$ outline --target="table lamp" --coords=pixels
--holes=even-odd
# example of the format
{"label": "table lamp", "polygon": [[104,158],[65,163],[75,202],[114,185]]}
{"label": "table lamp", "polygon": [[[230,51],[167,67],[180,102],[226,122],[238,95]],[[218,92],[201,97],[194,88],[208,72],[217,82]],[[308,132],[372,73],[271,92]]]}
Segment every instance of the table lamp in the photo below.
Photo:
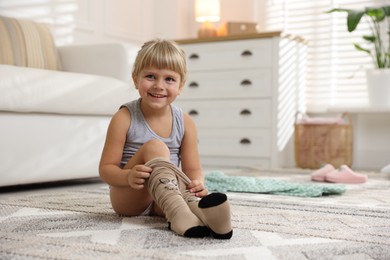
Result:
{"label": "table lamp", "polygon": [[198,31],[198,37],[201,38],[209,37],[213,37],[217,36],[217,31],[212,22],[216,22],[220,20],[220,0],[195,0],[195,13],[196,21],[202,23],[201,27]]}

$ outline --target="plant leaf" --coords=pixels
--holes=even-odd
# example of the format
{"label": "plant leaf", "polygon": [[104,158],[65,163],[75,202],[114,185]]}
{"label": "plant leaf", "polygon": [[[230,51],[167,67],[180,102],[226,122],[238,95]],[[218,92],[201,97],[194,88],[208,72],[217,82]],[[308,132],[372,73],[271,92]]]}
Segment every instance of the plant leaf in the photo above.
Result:
{"label": "plant leaf", "polygon": [[351,32],[355,30],[365,12],[364,11],[348,10],[347,23],[348,31]]}
{"label": "plant leaf", "polygon": [[363,39],[372,43],[374,43],[376,40],[378,38],[372,35],[366,35],[362,37]]}
{"label": "plant leaf", "polygon": [[383,7],[383,11],[384,11],[386,16],[390,16],[390,6],[383,6],[382,9]]}
{"label": "plant leaf", "polygon": [[[327,13],[338,12],[347,12],[347,24],[348,32],[352,32],[356,29],[362,18],[365,14],[369,18],[371,33],[372,31],[373,35],[364,35],[363,39],[369,43],[374,45],[373,50],[365,48],[358,44],[354,42],[354,47],[358,50],[366,53],[372,57],[374,64],[378,67],[390,67],[390,46],[389,48],[390,40],[390,4],[385,6],[377,7],[367,7],[362,10],[358,10],[339,8],[335,8],[328,11]],[[386,40],[381,37],[381,32],[385,33],[386,32],[387,34]],[[383,22],[385,27],[380,27]],[[386,45],[385,41],[389,41]],[[383,48],[383,45],[388,46]],[[386,31],[384,30],[386,26]],[[384,50],[387,48],[387,51]]]}
{"label": "plant leaf", "polygon": [[366,8],[366,14],[371,17],[377,22],[383,21],[385,19],[386,15],[384,9],[381,7],[377,8]]}
{"label": "plant leaf", "polygon": [[358,44],[354,43],[354,45],[357,50],[365,52],[369,54],[370,55],[371,55],[371,51],[362,47]]}
{"label": "plant leaf", "polygon": [[347,12],[351,9],[336,8],[334,8],[330,10],[324,13],[340,12]]}

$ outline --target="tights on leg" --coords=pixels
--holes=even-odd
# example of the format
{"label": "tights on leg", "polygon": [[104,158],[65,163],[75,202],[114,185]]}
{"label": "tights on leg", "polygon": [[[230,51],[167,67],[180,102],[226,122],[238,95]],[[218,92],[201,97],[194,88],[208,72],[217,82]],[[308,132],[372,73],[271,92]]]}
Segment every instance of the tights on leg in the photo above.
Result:
{"label": "tights on leg", "polygon": [[186,203],[191,210],[204,224],[210,228],[213,237],[219,239],[231,239],[233,232],[231,226],[231,221],[230,206],[226,195],[222,193],[212,193],[200,199],[193,194],[186,190],[186,186],[191,182],[187,176],[178,168],[170,162],[164,159],[158,158],[155,162],[160,166],[170,169],[177,177],[179,185],[179,189]]}
{"label": "tights on leg", "polygon": [[163,211],[170,225],[171,230],[172,230],[178,234],[188,237],[203,237],[209,235],[209,230],[190,209],[184,200],[182,195],[178,188],[177,178],[174,172],[170,169],[158,163],[161,159],[159,159],[154,159],[144,164],[153,168],[153,169],[148,181],[148,188],[154,200]]}

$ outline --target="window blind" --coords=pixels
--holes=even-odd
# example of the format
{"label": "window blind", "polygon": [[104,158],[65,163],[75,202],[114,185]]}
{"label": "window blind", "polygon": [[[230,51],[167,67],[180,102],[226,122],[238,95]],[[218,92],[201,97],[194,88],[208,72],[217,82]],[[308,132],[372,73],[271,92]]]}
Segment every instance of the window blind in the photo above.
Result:
{"label": "window blind", "polygon": [[352,43],[363,43],[362,35],[370,35],[368,24],[364,17],[355,31],[351,33],[347,32],[346,13],[325,13],[333,8],[363,9],[362,7],[389,4],[389,1],[377,0],[323,0],[319,1],[307,0],[268,0],[266,4],[265,30],[281,30],[288,33],[301,36],[308,41],[307,69],[306,82],[307,89],[306,96],[307,110],[311,112],[321,112],[335,106],[364,106],[368,104],[368,99],[365,73],[366,69],[373,68],[372,59],[366,53],[356,50]]}

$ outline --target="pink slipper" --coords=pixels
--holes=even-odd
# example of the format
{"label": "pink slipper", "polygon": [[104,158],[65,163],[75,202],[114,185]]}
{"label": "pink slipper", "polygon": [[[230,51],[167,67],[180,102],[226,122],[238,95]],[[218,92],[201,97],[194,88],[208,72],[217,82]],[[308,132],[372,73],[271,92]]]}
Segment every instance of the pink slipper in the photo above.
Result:
{"label": "pink slipper", "polygon": [[368,180],[366,175],[356,173],[350,169],[347,165],[341,165],[339,169],[333,171],[328,173],[325,178],[326,181],[336,183],[364,183]]}
{"label": "pink slipper", "polygon": [[311,180],[313,181],[317,181],[321,182],[325,181],[326,175],[330,172],[334,171],[335,170],[334,166],[330,164],[327,164],[325,165],[319,169],[315,171],[311,174]]}

